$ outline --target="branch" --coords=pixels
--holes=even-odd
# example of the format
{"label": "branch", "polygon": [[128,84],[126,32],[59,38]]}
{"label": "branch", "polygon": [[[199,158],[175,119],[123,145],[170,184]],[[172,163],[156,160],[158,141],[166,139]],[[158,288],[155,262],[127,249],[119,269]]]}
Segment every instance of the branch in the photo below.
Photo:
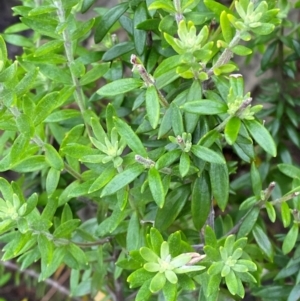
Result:
{"label": "branch", "polygon": [[[20,270],[19,266],[9,261],[1,261],[1,265],[8,269],[20,272],[20,273],[31,277],[37,279],[39,279],[40,276],[41,275],[33,270],[26,269],[24,270]],[[50,286],[54,288],[59,292],[62,294],[67,296],[70,297],[70,292],[69,290],[60,284],[60,283],[49,278],[43,281]],[[72,298],[71,300],[79,301],[82,300],[76,297],[71,297]]]}

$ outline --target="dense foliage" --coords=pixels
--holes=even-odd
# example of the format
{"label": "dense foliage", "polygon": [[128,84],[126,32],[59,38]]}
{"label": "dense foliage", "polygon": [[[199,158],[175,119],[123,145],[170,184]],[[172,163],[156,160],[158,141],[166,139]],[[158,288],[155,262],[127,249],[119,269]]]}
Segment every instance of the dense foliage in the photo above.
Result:
{"label": "dense foliage", "polygon": [[[97,17],[80,22],[77,16],[90,10],[96,0],[23,0],[21,5],[13,8],[14,14],[20,16],[20,22],[6,29],[0,37],[0,128],[1,132],[0,145],[0,230],[4,261],[16,259],[22,269],[38,267],[42,282],[64,265],[71,269],[70,289],[72,296],[94,296],[100,291],[114,300],[208,300],[239,300],[247,296],[261,300],[298,300],[300,293],[299,279],[300,247],[297,243],[300,219],[300,170],[295,164],[290,148],[300,149],[298,106],[297,61],[300,55],[299,26],[288,20],[288,14],[293,7],[288,2],[236,0],[230,6],[211,0],[135,0],[123,1],[111,8],[94,7]],[[249,91],[244,91],[244,78],[238,71],[245,61],[237,58],[243,56],[249,60],[261,53],[260,74],[270,69],[276,71],[277,78],[265,82],[261,93],[253,99]],[[22,46],[22,54],[14,59],[8,59],[6,43]],[[262,101],[266,108],[255,100]]]}

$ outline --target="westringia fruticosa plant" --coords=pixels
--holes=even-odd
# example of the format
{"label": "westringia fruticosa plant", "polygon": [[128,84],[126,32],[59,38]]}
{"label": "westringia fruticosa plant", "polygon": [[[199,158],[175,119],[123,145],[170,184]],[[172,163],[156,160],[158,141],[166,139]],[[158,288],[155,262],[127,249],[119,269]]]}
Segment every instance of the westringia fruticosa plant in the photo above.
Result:
{"label": "westringia fruticosa plant", "polygon": [[[275,182],[265,183],[266,173],[261,167],[261,160],[269,161],[276,156],[276,146],[263,121],[255,116],[263,107],[254,104],[250,93],[244,90],[244,81],[233,58],[252,54],[247,41],[273,33],[282,20],[274,1],[235,0],[229,7],[212,0],[139,0],[123,1],[111,8],[95,7],[96,17],[80,22],[76,15],[87,12],[96,0],[23,0],[23,5],[13,7],[14,14],[20,17],[20,22],[6,29],[0,38],[0,127],[1,131],[0,190],[0,239],[3,246],[2,261],[17,258],[22,270],[40,263],[40,281],[49,278],[61,265],[71,268],[70,287],[72,296],[94,296],[99,290],[114,300],[227,300],[244,298],[246,288],[249,294],[262,283],[264,265],[273,261],[276,252],[282,255],[293,251],[298,235],[299,223],[297,187],[292,191],[281,189]],[[265,225],[276,220],[278,208],[285,228],[290,225],[292,215],[294,221],[283,241],[282,250],[274,248],[274,239],[268,236]],[[12,60],[7,57],[6,42],[22,47],[23,53]],[[248,189],[242,193],[234,188],[242,171],[244,181],[251,182],[253,193]],[[77,211],[81,208],[91,209],[80,218]],[[29,37],[21,35],[25,29]],[[294,197],[294,204],[286,203]]]}

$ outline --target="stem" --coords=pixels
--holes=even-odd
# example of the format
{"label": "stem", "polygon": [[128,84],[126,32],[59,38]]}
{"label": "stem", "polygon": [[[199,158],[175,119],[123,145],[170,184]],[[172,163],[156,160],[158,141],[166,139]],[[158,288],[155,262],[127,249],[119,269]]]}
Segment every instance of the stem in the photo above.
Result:
{"label": "stem", "polygon": [[[280,204],[287,201],[297,196],[299,196],[300,192],[294,192],[294,193],[287,195],[275,200],[270,202],[273,206],[274,205]],[[264,205],[263,207],[265,207]]]}
{"label": "stem", "polygon": [[76,179],[81,181],[82,180],[82,176],[75,170],[69,165],[66,162],[64,165],[64,169]]}
{"label": "stem", "polygon": [[223,120],[215,129],[215,130],[219,132],[223,131],[226,125],[229,121],[229,120],[233,118],[234,116],[239,117],[245,109],[249,106],[252,101],[252,98],[247,98],[249,99],[244,100],[240,106],[236,111],[234,115],[230,115]]}
{"label": "stem", "polygon": [[211,67],[207,73],[210,78],[214,73],[214,69],[219,67],[227,63],[232,57],[233,53],[231,49],[232,48],[237,45],[240,40],[240,38],[241,32],[237,31],[231,42],[229,43],[228,48],[226,48],[218,59],[216,63]]}
{"label": "stem", "polygon": [[174,0],[174,7],[176,11],[175,18],[177,24],[179,24],[180,21],[183,20],[183,16],[181,6],[181,0]]}
{"label": "stem", "polygon": [[[85,98],[81,87],[77,77],[72,68],[72,66],[75,62],[74,59],[73,46],[73,42],[70,36],[69,30],[68,30],[67,26],[66,26],[62,33],[62,37],[64,42],[64,47],[69,69],[71,74],[73,84],[75,88],[74,97],[82,115],[84,115],[84,113],[86,109]],[[60,23],[62,24],[66,23],[65,13],[61,0],[56,0],[58,1],[54,1],[54,5],[55,5],[57,9],[57,13]],[[89,127],[84,120],[86,127],[89,136],[92,136]]]}
{"label": "stem", "polygon": [[[32,270],[27,269],[23,270],[19,270],[21,269],[15,264],[9,261],[1,261],[1,265],[2,265],[6,268],[10,269],[11,270],[17,271],[25,275],[29,276],[33,278],[38,279],[40,278],[40,274],[39,274]],[[70,295],[70,291],[59,283],[59,282],[53,280],[49,278],[48,278],[43,281],[46,283],[46,284],[54,288],[62,294],[63,294],[69,297]],[[71,300],[81,301],[79,300],[82,300],[76,297],[71,297]]]}

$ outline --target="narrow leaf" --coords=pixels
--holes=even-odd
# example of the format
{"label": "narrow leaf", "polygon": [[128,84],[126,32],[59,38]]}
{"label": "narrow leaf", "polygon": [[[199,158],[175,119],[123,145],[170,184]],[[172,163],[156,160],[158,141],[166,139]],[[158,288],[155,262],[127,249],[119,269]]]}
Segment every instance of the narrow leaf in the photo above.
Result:
{"label": "narrow leaf", "polygon": [[245,120],[244,122],[250,134],[259,145],[268,153],[274,157],[276,157],[277,152],[275,143],[272,137],[268,131],[262,124],[255,120]]}
{"label": "narrow leaf", "polygon": [[125,3],[121,3],[117,5],[116,5],[107,11],[102,17],[96,29],[95,34],[95,43],[97,43],[101,42],[107,33],[110,29],[119,19],[127,10],[129,7],[129,5],[126,1]]}
{"label": "narrow leaf", "polygon": [[199,231],[204,225],[209,215],[211,208],[211,191],[209,179],[207,174],[204,170],[194,183],[193,187],[191,205],[192,217],[195,228]]}
{"label": "narrow leaf", "polygon": [[155,168],[150,168],[148,174],[148,178],[150,190],[152,194],[154,200],[161,209],[164,205],[165,199],[165,194],[163,186],[160,175],[157,169]]}
{"label": "narrow leaf", "polygon": [[118,118],[114,118],[114,122],[116,127],[119,134],[126,142],[133,152],[146,158],[148,157],[148,155],[141,141],[128,124]]}
{"label": "narrow leaf", "polygon": [[122,79],[119,79],[107,84],[98,90],[97,93],[103,96],[113,96],[126,93],[135,89],[142,87],[143,83],[143,81],[139,79],[133,78],[126,78]]}
{"label": "narrow leaf", "polygon": [[101,197],[108,195],[110,195],[116,192],[120,189],[124,187],[135,179],[144,171],[144,167],[140,165],[136,164],[134,164],[115,176],[104,188],[101,194]]}
{"label": "narrow leaf", "polygon": [[147,88],[146,93],[146,97],[145,95],[146,101],[146,105],[147,115],[150,123],[153,129],[155,129],[158,125],[160,114],[160,106],[159,99],[155,86],[151,86]]}
{"label": "narrow leaf", "polygon": [[225,159],[220,155],[214,151],[206,147],[199,145],[193,145],[191,149],[192,153],[197,157],[207,162],[218,164],[225,164]]}

